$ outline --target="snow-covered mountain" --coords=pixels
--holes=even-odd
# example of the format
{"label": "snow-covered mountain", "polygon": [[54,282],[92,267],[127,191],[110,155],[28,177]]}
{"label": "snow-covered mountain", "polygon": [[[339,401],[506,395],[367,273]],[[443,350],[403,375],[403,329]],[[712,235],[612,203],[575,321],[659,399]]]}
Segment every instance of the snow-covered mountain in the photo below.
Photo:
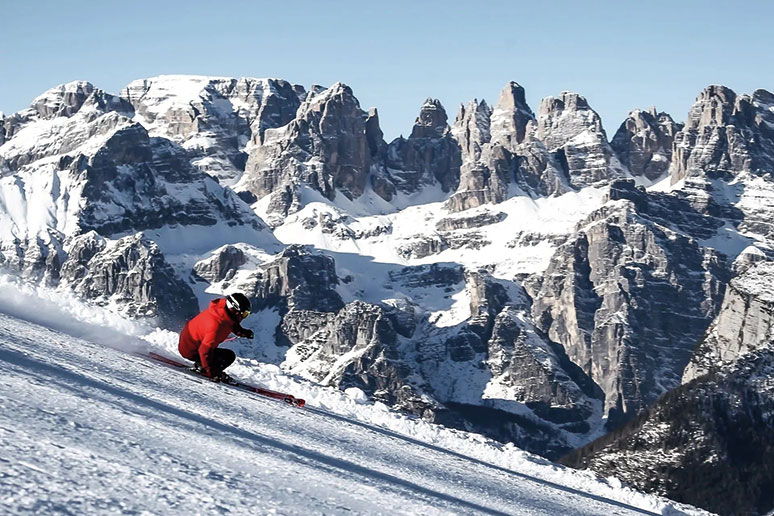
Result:
{"label": "snow-covered mountain", "polygon": [[578,467],[589,467],[601,474],[615,476],[638,488],[688,503],[693,503],[722,514],[766,514],[774,505],[774,472],[771,467],[774,459],[774,357],[772,327],[774,300],[770,291],[774,270],[770,261],[758,261],[748,265],[728,284],[720,312],[696,350],[683,376],[683,385],[667,394],[634,421],[564,458],[563,463]]}
{"label": "snow-covered mountain", "polygon": [[[326,386],[361,389],[372,399],[447,426],[475,431],[553,458],[589,442],[645,410],[689,376],[707,373],[718,355],[734,368],[741,344],[726,352],[730,319],[762,324],[763,309],[744,317],[733,315],[735,282],[755,262],[771,260],[774,205],[774,95],[764,90],[742,96],[713,85],[701,92],[683,125],[657,109],[633,110],[609,142],[600,118],[581,94],[566,92],[543,100],[535,116],[520,85],[508,83],[493,106],[477,99],[461,106],[451,126],[445,108],[435,98],[425,101],[408,137],[384,142],[376,109],[364,110],[348,85],[304,88],[280,80],[165,76],[132,82],[116,97],[83,82],[59,86],[37,98],[29,109],[0,119],[0,257],[5,270],[173,330],[214,295],[235,290],[245,291],[259,310],[248,322],[261,338],[238,347],[240,356],[274,364],[289,373]],[[762,349],[771,345],[765,331],[755,331],[742,345]]]}

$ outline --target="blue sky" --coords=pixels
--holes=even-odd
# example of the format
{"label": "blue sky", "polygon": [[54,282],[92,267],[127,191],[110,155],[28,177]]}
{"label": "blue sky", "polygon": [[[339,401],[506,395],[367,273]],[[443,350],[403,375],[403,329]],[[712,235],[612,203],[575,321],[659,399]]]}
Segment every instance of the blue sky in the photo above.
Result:
{"label": "blue sky", "polygon": [[602,117],[609,138],[631,109],[653,105],[682,121],[696,96],[708,84],[725,84],[740,93],[762,88],[774,91],[774,1],[728,2],[710,0],[634,1],[392,1],[208,1],[28,1],[0,0],[0,110],[8,114],[26,107],[34,97],[56,84],[82,78],[114,94],[133,79],[168,73],[282,78],[306,86],[341,81],[351,86],[364,109],[377,106],[386,140],[409,132],[425,97],[440,98],[452,121],[460,104],[476,97],[494,104],[501,88],[512,79],[526,88],[527,100],[536,112],[541,98],[568,90],[580,92]]}

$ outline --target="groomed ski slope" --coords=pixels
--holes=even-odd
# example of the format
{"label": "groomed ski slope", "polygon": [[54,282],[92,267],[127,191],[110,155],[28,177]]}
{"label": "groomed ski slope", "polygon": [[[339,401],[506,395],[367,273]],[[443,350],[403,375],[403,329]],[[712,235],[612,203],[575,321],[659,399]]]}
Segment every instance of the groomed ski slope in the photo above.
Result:
{"label": "groomed ski slope", "polygon": [[[610,492],[612,496],[594,494],[556,483],[557,478],[578,482],[578,473],[535,461],[528,473],[513,471],[448,449],[316,408],[300,409],[209,382],[110,347],[79,339],[0,313],[0,506],[3,514],[387,514],[441,515],[456,514],[515,515],[701,513],[599,481],[596,492]],[[586,477],[583,485],[595,482]]]}

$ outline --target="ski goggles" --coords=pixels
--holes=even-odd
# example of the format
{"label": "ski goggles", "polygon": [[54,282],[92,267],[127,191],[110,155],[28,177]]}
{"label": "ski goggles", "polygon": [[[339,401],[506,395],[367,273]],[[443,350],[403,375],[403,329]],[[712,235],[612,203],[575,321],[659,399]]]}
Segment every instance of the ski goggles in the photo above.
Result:
{"label": "ski goggles", "polygon": [[243,319],[247,318],[250,314],[251,313],[249,310],[245,310],[245,311],[240,312],[241,318]]}

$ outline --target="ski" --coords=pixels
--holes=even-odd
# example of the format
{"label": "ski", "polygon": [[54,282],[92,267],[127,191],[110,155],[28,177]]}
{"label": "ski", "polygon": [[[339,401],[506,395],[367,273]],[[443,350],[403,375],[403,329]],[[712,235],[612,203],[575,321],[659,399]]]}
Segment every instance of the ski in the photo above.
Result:
{"label": "ski", "polygon": [[[296,407],[303,407],[305,404],[305,400],[286,393],[279,392],[261,388],[241,383],[236,381],[225,383],[225,384],[242,390],[255,393],[267,397],[279,400]],[[152,359],[166,364],[175,367],[197,374],[194,370],[184,363],[171,359],[153,352],[149,352],[147,356]]]}

